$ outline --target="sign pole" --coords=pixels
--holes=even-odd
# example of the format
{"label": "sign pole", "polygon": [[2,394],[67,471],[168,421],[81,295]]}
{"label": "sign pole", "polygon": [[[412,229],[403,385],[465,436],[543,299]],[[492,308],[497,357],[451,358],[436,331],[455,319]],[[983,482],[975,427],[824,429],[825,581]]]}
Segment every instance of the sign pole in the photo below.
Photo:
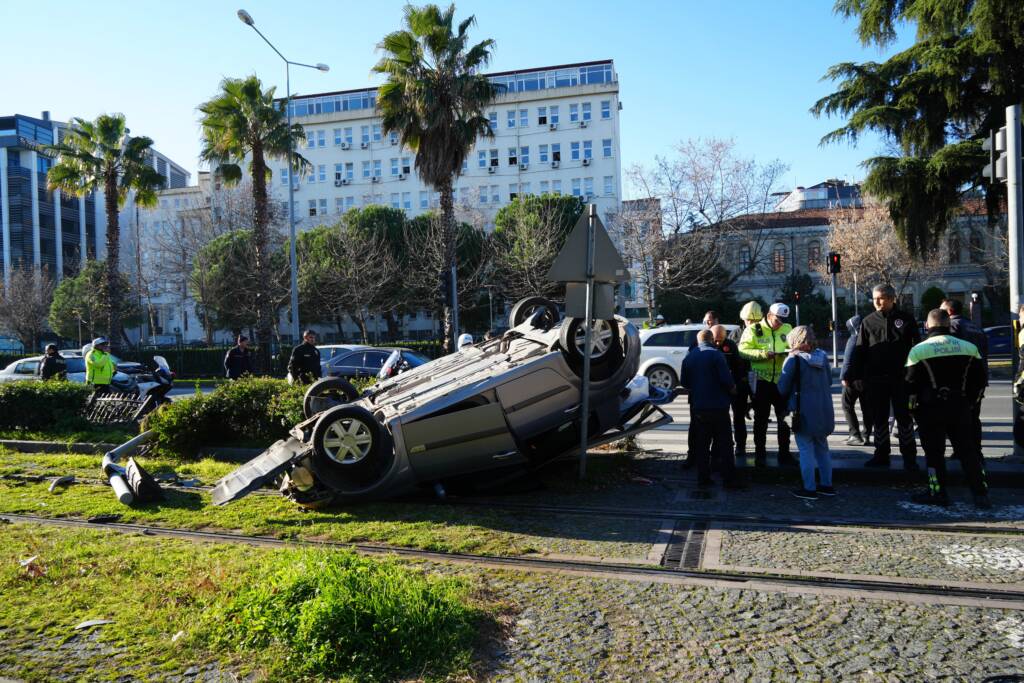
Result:
{"label": "sign pole", "polygon": [[[1024,220],[1024,197],[1022,191],[1022,150],[1021,127],[1021,106],[1017,104],[1006,107],[1006,145],[1007,165],[1006,172],[1009,274],[1010,296],[1010,321],[1017,319],[1022,293],[1021,243]],[[1011,416],[1015,425],[1020,416],[1020,410],[1015,402],[1011,400]],[[1024,454],[1024,448],[1014,440],[1013,454],[1019,456]],[[1013,354],[1013,368],[1017,370],[1017,354]],[[1014,347],[1016,348],[1017,338],[1013,337]],[[1010,328],[1016,331],[1016,325]]]}
{"label": "sign pole", "polygon": [[833,368],[838,367],[838,347],[837,336],[838,332],[837,315],[836,286],[837,274],[833,271],[831,278],[831,297],[832,319],[832,326]]}
{"label": "sign pole", "polygon": [[586,283],[585,304],[583,370],[581,389],[580,461],[579,466],[579,478],[584,479],[586,472],[587,449],[588,443],[588,429],[592,339],[594,282],[595,222],[597,218],[596,204],[590,203],[588,207],[586,269]]}

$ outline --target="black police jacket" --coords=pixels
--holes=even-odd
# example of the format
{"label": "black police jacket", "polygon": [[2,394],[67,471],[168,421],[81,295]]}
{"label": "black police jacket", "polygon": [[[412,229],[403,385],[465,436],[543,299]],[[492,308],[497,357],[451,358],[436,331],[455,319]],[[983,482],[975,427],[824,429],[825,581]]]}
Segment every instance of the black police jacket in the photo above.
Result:
{"label": "black police jacket", "polygon": [[308,383],[321,377],[320,353],[315,345],[304,342],[293,348],[288,365],[288,373],[297,381]]}
{"label": "black police jacket", "polygon": [[66,361],[59,353],[52,355],[45,355],[40,363],[37,371],[39,376],[44,380],[55,377],[62,378],[66,376]]}
{"label": "black police jacket", "polygon": [[254,374],[253,359],[253,355],[251,349],[244,349],[237,345],[228,350],[224,359],[224,367],[228,378],[232,379],[236,379],[247,373]]}
{"label": "black police jacket", "polygon": [[745,385],[748,381],[748,373],[750,369],[750,364],[739,353],[736,343],[730,339],[725,339],[718,347],[725,356],[729,370],[734,382],[738,385]]}
{"label": "black police jacket", "polygon": [[943,404],[948,405],[972,405],[978,401],[985,384],[984,366],[975,346],[950,334],[949,328],[937,328],[930,331],[927,339],[914,347],[908,357],[905,375],[909,394],[914,397],[919,406]]}
{"label": "black police jacket", "polygon": [[901,382],[908,354],[911,348],[921,340],[917,323],[911,315],[894,308],[887,315],[876,310],[865,317],[860,325],[849,368],[848,380],[861,380],[877,382]]}

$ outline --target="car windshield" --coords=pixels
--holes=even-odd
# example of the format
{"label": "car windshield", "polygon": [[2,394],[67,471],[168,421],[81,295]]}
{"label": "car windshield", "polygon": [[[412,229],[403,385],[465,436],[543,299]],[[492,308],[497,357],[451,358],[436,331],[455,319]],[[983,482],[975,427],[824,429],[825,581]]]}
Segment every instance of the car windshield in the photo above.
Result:
{"label": "car windshield", "polygon": [[417,353],[410,351],[404,351],[402,355],[403,359],[412,367],[417,367],[430,361],[429,359]]}
{"label": "car windshield", "polygon": [[66,371],[69,373],[82,373],[86,372],[84,359],[80,358],[66,358]]}

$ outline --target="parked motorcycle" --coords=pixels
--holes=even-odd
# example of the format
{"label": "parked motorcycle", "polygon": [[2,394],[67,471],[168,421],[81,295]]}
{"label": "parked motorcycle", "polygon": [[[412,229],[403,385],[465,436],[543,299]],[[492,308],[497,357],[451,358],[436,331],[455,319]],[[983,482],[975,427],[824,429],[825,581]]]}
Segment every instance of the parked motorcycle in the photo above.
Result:
{"label": "parked motorcycle", "polygon": [[154,368],[152,373],[146,376],[144,381],[140,376],[140,394],[144,397],[154,397],[156,404],[160,405],[172,402],[167,393],[172,389],[175,376],[166,360],[163,356],[153,356]]}

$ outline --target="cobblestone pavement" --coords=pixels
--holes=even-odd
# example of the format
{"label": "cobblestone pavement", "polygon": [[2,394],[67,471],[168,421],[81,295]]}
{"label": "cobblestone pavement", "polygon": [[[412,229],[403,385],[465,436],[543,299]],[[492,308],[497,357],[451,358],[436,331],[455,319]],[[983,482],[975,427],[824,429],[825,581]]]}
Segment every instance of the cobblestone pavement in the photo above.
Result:
{"label": "cobblestone pavement", "polygon": [[720,563],[725,565],[895,577],[995,583],[1024,583],[1024,538],[916,533],[869,532],[860,530],[762,529],[730,529],[722,532]]}
{"label": "cobblestone pavement", "polygon": [[722,589],[538,575],[512,577],[499,574],[490,578],[491,589],[520,607],[511,636],[496,662],[493,678],[499,681],[658,681],[679,680],[724,681],[870,681],[981,680],[990,675],[1024,673],[1024,616],[1019,612],[963,607],[938,607],[829,597],[773,594],[747,590]]}

